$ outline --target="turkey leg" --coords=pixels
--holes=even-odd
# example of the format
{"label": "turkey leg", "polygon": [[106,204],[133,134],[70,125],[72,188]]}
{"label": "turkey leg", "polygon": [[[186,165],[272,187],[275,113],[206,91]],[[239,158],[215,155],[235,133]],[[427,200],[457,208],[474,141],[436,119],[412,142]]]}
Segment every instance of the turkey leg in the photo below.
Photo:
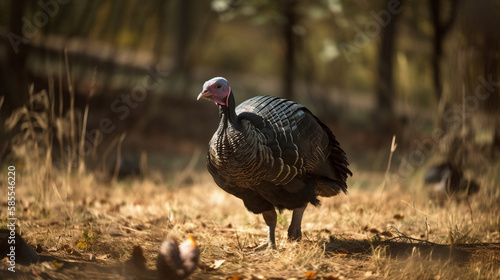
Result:
{"label": "turkey leg", "polygon": [[262,213],[264,219],[266,224],[268,227],[268,235],[267,242],[261,245],[259,245],[256,249],[268,248],[272,248],[275,249],[276,247],[275,236],[275,232],[277,220],[277,215],[275,210],[274,209],[272,210],[266,211]]}
{"label": "turkey leg", "polygon": [[304,206],[305,207],[294,209],[293,211],[291,223],[288,230],[288,238],[292,240],[297,240],[297,241],[301,239],[301,223],[303,215],[303,214],[307,206],[308,205]]}

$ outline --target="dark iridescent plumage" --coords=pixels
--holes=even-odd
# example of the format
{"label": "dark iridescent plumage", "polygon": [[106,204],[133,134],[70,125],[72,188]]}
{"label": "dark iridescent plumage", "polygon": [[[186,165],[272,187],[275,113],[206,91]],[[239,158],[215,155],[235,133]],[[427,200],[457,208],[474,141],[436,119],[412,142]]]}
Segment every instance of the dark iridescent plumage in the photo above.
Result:
{"label": "dark iridescent plumage", "polygon": [[347,161],[344,153],[330,130],[304,107],[289,100],[268,96],[258,96],[244,102],[236,108],[236,123],[231,123],[223,107],[221,107],[221,122],[209,145],[208,168],[218,185],[226,191],[244,200],[246,206],[251,212],[258,213],[276,208],[283,209],[293,209],[305,206],[307,203],[320,204],[316,196],[331,196],[347,190],[346,180],[347,174],[351,174],[347,167]]}
{"label": "dark iridescent plumage", "polygon": [[[245,101],[235,108],[234,96],[226,80],[222,78],[214,78],[206,83],[200,96],[215,99],[220,111],[220,124],[209,144],[207,166],[215,181],[222,189],[242,199],[247,209],[255,213],[269,213],[264,215],[267,225],[272,224],[274,217],[272,213],[275,208],[282,209],[300,210],[297,216],[298,221],[292,221],[293,231],[288,233],[295,239],[300,239],[300,219],[307,204],[320,205],[317,196],[334,196],[342,191],[347,192],[346,178],[352,174],[348,168],[346,156],[330,129],[302,105],[285,99],[269,96],[258,96]],[[227,87],[225,100],[222,86]],[[272,236],[269,243],[275,243]]]}

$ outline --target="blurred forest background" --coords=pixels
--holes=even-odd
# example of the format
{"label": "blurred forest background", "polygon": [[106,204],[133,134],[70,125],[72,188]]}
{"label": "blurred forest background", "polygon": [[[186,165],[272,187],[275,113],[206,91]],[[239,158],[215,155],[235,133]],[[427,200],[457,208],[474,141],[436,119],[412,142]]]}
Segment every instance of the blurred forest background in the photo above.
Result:
{"label": "blurred forest background", "polygon": [[[303,103],[328,124],[340,140],[354,168],[381,171],[386,169],[392,136],[396,135],[398,149],[392,165],[403,178],[433,160],[453,161],[476,169],[496,159],[500,145],[500,2],[496,0],[316,0],[204,0],[102,0],[74,1],[66,0],[12,1],[0,0],[0,87],[1,101],[0,156],[2,162],[15,161],[23,152],[16,144],[28,142],[51,153],[52,164],[76,168],[80,165],[117,174],[142,173],[152,164],[167,173],[184,168],[191,158],[196,159],[192,165],[202,167],[206,146],[218,123],[217,110],[211,102],[195,102],[204,81],[216,76],[225,76],[231,84],[238,103],[254,95],[277,95]],[[51,131],[49,137],[37,136],[38,130]],[[38,150],[25,147],[24,154]]]}

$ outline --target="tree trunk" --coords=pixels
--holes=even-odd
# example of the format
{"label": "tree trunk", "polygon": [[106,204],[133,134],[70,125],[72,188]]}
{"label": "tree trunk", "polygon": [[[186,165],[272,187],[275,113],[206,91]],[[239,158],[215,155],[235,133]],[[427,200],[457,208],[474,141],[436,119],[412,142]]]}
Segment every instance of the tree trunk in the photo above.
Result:
{"label": "tree trunk", "polygon": [[298,17],[296,11],[297,0],[286,0],[282,1],[283,13],[286,21],[283,26],[283,33],[285,44],[285,53],[283,65],[283,70],[282,91],[283,89],[282,95],[284,98],[291,99],[294,97],[294,85],[295,59],[295,50],[296,36],[292,28],[298,23]]}
{"label": "tree trunk", "polygon": [[176,19],[176,28],[174,56],[174,63],[173,72],[177,74],[186,75],[188,71],[189,67],[187,62],[187,58],[189,42],[191,37],[191,14],[192,4],[191,0],[177,0],[177,8],[175,9],[177,14]]}
{"label": "tree trunk", "polygon": [[454,23],[458,13],[458,6],[460,0],[451,0],[451,9],[449,17],[447,21],[443,24],[441,17],[441,0],[428,0],[429,8],[431,16],[431,21],[434,27],[433,50],[432,64],[433,78],[434,92],[438,103],[441,99],[442,93],[442,79],[440,71],[440,63],[443,51],[443,42],[449,30],[450,30]]}
{"label": "tree trunk", "polygon": [[441,0],[428,0],[429,7],[431,16],[431,21],[433,25],[434,29],[433,47],[432,66],[434,93],[438,102],[441,98],[442,92],[441,78],[440,67],[440,62],[442,54],[442,48],[443,36],[444,36],[440,20]]}
{"label": "tree trunk", "polygon": [[393,102],[394,96],[393,73],[393,57],[396,34],[396,27],[398,19],[401,13],[393,13],[391,19],[385,28],[382,28],[381,39],[381,43],[379,51],[378,76],[377,91],[376,89],[377,97],[377,105],[379,112],[386,116],[391,117],[394,113]]}
{"label": "tree trunk", "polygon": [[24,105],[28,99],[28,75],[26,69],[27,47],[26,49],[27,38],[22,42],[20,38],[24,38],[23,31],[23,23],[22,18],[23,18],[26,1],[18,0],[11,0],[10,9],[10,16],[8,36],[11,38],[16,38],[13,43],[8,40],[6,61],[6,65],[1,69],[3,73],[2,78],[2,87],[6,90],[1,93],[6,95],[2,109],[2,114],[8,115],[16,108]]}
{"label": "tree trunk", "polygon": [[[165,40],[167,32],[167,20],[166,1],[159,1],[156,6],[157,10],[157,18],[158,22],[157,29],[158,27],[156,39],[154,43],[153,51],[154,59],[154,63],[158,63],[161,59],[162,54],[163,56],[164,46]],[[152,65],[155,66],[157,65]]]}

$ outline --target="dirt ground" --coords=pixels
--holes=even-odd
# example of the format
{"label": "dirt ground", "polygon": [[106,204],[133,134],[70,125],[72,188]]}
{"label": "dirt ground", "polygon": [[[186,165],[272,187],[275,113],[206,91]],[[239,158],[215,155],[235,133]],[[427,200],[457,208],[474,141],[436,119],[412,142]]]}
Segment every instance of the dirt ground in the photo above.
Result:
{"label": "dirt ground", "polygon": [[[198,267],[189,279],[500,279],[500,219],[498,215],[500,192],[491,181],[485,180],[479,194],[470,199],[470,204],[450,201],[442,205],[432,202],[422,190],[423,185],[405,186],[397,178],[363,172],[353,167],[355,177],[349,181],[351,189],[349,194],[321,200],[321,207],[310,207],[306,210],[303,221],[304,238],[300,243],[286,240],[286,230],[291,218],[291,211],[285,211],[279,215],[277,233],[278,250],[255,250],[266,238],[266,228],[262,218],[246,211],[241,201],[221,191],[205,171],[193,172],[161,180],[154,180],[160,176],[153,174],[146,179],[127,179],[116,182],[107,182],[94,175],[75,175],[57,174],[51,186],[35,185],[38,179],[19,171],[16,197],[18,218],[17,230],[30,245],[37,249],[40,259],[37,264],[16,263],[15,273],[8,271],[9,263],[2,261],[1,279],[156,279],[155,262],[160,243],[167,238],[184,239],[190,234],[194,236],[201,250],[201,257]],[[2,208],[1,217],[4,221],[8,213]],[[368,188],[360,187],[367,184],[375,187]],[[1,208],[8,207],[4,201]]]}

